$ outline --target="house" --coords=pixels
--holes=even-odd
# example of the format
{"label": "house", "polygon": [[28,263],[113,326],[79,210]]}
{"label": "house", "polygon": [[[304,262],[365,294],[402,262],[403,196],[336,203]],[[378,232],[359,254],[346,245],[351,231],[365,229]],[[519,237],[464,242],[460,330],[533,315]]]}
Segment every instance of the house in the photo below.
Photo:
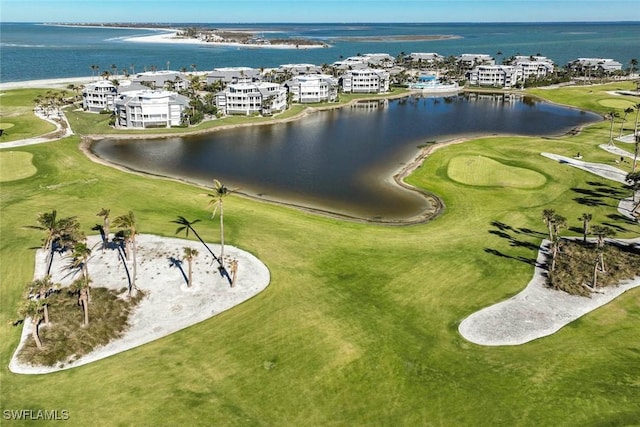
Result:
{"label": "house", "polygon": [[219,111],[227,115],[239,114],[246,115],[256,114],[267,115],[280,111],[284,111],[287,107],[287,88],[276,83],[260,82],[253,83],[233,83],[226,86],[225,90],[216,94],[216,105]]}
{"label": "house", "polygon": [[226,84],[245,83],[255,82],[261,80],[261,75],[260,70],[248,67],[223,67],[221,68],[214,68],[207,76],[207,84],[211,84],[220,81]]}
{"label": "house", "polygon": [[354,56],[350,57],[345,58],[347,59],[342,59],[333,63],[332,66],[339,70],[344,70],[361,69],[368,68],[368,64],[363,56]]}
{"label": "house", "polygon": [[116,122],[116,126],[120,127],[135,128],[153,128],[177,126],[182,123],[182,113],[189,105],[189,99],[174,92],[163,90],[147,90],[125,92],[119,96],[115,103]]}
{"label": "house", "polygon": [[317,74],[315,75],[303,75],[295,76],[285,84],[292,96],[292,101],[300,103],[332,102],[337,100],[339,83],[337,78],[324,74]]}
{"label": "house", "polygon": [[509,89],[513,87],[522,80],[522,70],[516,66],[508,65],[482,65],[477,66],[467,73],[467,78],[470,85],[479,86],[489,86]]}
{"label": "house", "polygon": [[82,93],[83,99],[83,110],[92,112],[111,111],[114,109],[114,103],[118,93],[118,88],[110,81],[106,80],[102,80],[97,82],[85,85]]}
{"label": "house", "polygon": [[387,71],[375,69],[366,68],[364,69],[357,69],[351,70],[341,76],[339,80],[344,93],[383,93],[389,91],[389,85],[390,75]]}
{"label": "house", "polygon": [[368,53],[363,56],[365,63],[372,67],[392,68],[395,63],[395,58],[387,53]]}
{"label": "house", "polygon": [[154,71],[139,73],[131,78],[132,83],[136,83],[154,89],[164,89],[174,91],[184,90],[190,86],[190,81],[186,74],[180,72],[168,70],[157,70],[159,71]]}

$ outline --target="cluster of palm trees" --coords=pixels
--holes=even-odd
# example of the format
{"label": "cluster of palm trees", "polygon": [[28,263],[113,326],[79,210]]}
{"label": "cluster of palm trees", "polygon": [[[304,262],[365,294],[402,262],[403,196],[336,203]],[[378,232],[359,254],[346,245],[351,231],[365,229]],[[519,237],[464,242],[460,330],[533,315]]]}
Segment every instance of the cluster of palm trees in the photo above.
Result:
{"label": "cluster of palm trees", "polygon": [[[577,219],[582,222],[583,244],[588,245],[587,235],[592,235],[597,237],[595,248],[596,252],[594,267],[593,280],[591,286],[591,291],[596,291],[598,274],[606,273],[606,269],[604,257],[604,253],[605,239],[616,234],[612,228],[601,225],[589,226],[593,218],[592,213],[584,213]],[[566,228],[567,224],[567,219],[552,209],[544,209],[542,212],[542,220],[546,225],[548,229],[549,239],[551,243],[551,264],[549,268],[549,273],[551,277],[556,269],[556,262],[558,254],[561,250],[561,243],[562,239],[559,234],[561,229]]]}
{"label": "cluster of palm trees", "polygon": [[[55,254],[67,254],[68,261],[67,268],[80,272],[80,277],[72,282],[67,291],[71,294],[77,295],[83,314],[82,326],[86,327],[89,323],[89,307],[91,299],[90,291],[92,282],[88,268],[88,263],[93,250],[88,244],[86,236],[81,230],[80,224],[75,216],[67,217],[59,217],[56,209],[52,211],[38,214],[37,219],[37,225],[30,225],[26,228],[38,230],[45,234],[41,248],[46,251],[44,276],[31,282],[26,286],[25,299],[19,304],[18,313],[21,319],[30,318],[32,323],[32,335],[38,349],[42,349],[42,343],[39,337],[38,330],[40,324],[44,319],[45,325],[49,325],[49,311],[50,301],[48,297],[57,292],[61,292],[61,285],[52,281],[51,270]],[[137,227],[134,214],[130,210],[127,214],[116,217],[113,222],[113,226],[121,228],[114,236],[111,244],[123,254],[122,260],[129,279],[129,297],[135,288],[136,264],[135,260]],[[93,229],[100,230],[103,251],[110,244],[109,239],[110,228],[109,209],[103,208],[97,215],[103,217],[103,225],[97,224]],[[133,274],[129,275],[126,259],[128,250],[123,249],[123,244],[131,246],[131,252],[133,256]]]}

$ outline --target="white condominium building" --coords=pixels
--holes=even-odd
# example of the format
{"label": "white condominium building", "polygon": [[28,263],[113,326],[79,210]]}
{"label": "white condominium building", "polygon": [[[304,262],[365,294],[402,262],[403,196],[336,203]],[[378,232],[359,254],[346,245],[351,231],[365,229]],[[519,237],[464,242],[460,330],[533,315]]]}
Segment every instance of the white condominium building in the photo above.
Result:
{"label": "white condominium building", "polygon": [[531,78],[541,78],[553,73],[555,68],[552,60],[542,56],[515,56],[511,64],[521,69],[523,81]]}
{"label": "white condominium building", "polygon": [[292,95],[292,102],[305,103],[330,102],[337,100],[338,88],[338,80],[332,76],[321,74],[316,75],[304,75],[296,76],[285,84]]}
{"label": "white condominium building", "polygon": [[120,127],[135,128],[152,128],[178,126],[182,121],[182,113],[189,105],[189,99],[174,92],[162,90],[142,90],[122,93],[115,103],[116,115],[116,125]]}
{"label": "white condominium building", "polygon": [[390,74],[386,71],[375,69],[365,69],[359,69],[351,70],[340,77],[343,90],[346,93],[383,93],[389,91],[389,84]]}
{"label": "white condominium building", "polygon": [[111,111],[114,109],[114,102],[118,95],[117,87],[110,81],[106,80],[102,80],[94,83],[88,84],[85,86],[82,93],[83,97],[83,109],[92,112],[98,112],[106,110]]}
{"label": "white condominium building", "polygon": [[216,105],[220,111],[227,115],[240,114],[246,115],[257,114],[266,115],[285,110],[287,106],[287,89],[277,83],[258,82],[254,83],[240,83],[228,85],[224,91],[216,94]]}
{"label": "white condominium building", "polygon": [[521,80],[522,72],[518,67],[505,65],[484,65],[476,67],[467,74],[470,85],[499,87],[508,89],[513,87]]}

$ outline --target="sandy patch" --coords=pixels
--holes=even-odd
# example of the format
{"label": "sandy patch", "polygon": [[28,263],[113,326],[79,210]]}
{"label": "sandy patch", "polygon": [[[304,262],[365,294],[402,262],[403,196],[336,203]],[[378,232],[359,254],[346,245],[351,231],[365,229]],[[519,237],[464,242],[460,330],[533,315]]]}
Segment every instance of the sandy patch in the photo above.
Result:
{"label": "sandy patch", "polygon": [[[251,298],[265,289],[270,282],[270,274],[266,266],[252,254],[225,244],[225,264],[227,268],[232,260],[238,260],[236,284],[231,288],[228,281],[218,273],[217,266],[202,244],[196,241],[150,235],[138,235],[137,287],[147,293],[130,318],[130,327],[123,337],[110,343],[75,361],[62,366],[48,367],[32,366],[18,362],[16,355],[26,340],[31,338],[31,321],[25,321],[20,343],[10,362],[9,368],[13,373],[30,374],[42,374],[84,365],[150,342],[210,318]],[[88,241],[93,250],[88,267],[94,286],[121,289],[127,286],[126,273],[116,250],[109,249],[101,251],[100,236],[90,236]],[[79,272],[67,269],[69,258],[56,254],[51,271],[54,283],[60,283],[66,286],[79,276]],[[172,263],[171,258],[181,259],[185,246],[197,249],[199,254],[193,263],[193,286],[188,288],[184,274]],[[36,254],[34,277],[42,277],[45,272],[45,252],[39,249]],[[208,244],[215,254],[220,254],[220,245]],[[181,265],[187,275],[187,262]]]}
{"label": "sandy patch", "polygon": [[[543,240],[538,255],[533,278],[524,290],[510,299],[485,308],[471,315],[462,321],[458,329],[461,335],[467,340],[480,345],[491,346],[520,345],[539,338],[553,334],[569,323],[611,301],[628,290],[640,286],[640,277],[620,283],[618,286],[601,288],[589,297],[573,296],[561,291],[551,289],[546,286],[544,274],[546,270],[542,267],[549,250],[549,240]],[[619,242],[626,242],[640,249],[640,237],[632,240],[615,240]]]}

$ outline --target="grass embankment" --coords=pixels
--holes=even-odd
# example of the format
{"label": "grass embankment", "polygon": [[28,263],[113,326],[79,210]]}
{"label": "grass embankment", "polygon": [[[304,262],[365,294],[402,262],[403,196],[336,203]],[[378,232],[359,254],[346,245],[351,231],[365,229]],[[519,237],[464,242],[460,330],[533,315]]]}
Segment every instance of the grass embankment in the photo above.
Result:
{"label": "grass embankment", "polygon": [[[569,234],[579,236],[580,213],[593,213],[592,225],[613,223],[621,238],[638,236],[640,228],[617,215],[618,197],[630,194],[623,186],[541,157],[541,150],[572,156],[579,150],[587,161],[613,162],[616,157],[595,147],[608,141],[608,123],[602,121],[574,137],[552,138],[500,137],[479,139],[435,151],[407,181],[442,196],[447,207],[443,215],[431,223],[400,228],[350,223],[232,196],[225,200],[225,241],[255,254],[270,268],[271,285],[257,297],[209,320],[155,342],[82,367],[44,376],[23,376],[1,371],[1,409],[67,409],[73,425],[241,425],[625,425],[640,420],[640,388],[636,371],[640,363],[640,289],[636,289],[552,335],[519,347],[482,347],[468,343],[456,332],[459,322],[474,311],[518,293],[531,278],[538,245],[547,232],[540,215],[543,208],[555,209],[569,219]],[[141,232],[173,236],[176,215],[202,219],[198,229],[206,240],[219,241],[218,225],[210,219],[201,189],[174,182],[131,175],[90,162],[79,152],[77,136],[63,141],[20,149],[31,154],[39,173],[26,179],[2,184],[0,264],[0,363],[6,367],[21,331],[9,324],[25,283],[33,279],[33,251],[42,236],[22,226],[35,223],[35,214],[57,208],[60,216],[77,215],[85,226],[99,222],[95,214],[107,206],[114,216],[134,210]],[[547,182],[536,188],[472,185],[451,180],[447,167],[455,158],[478,156],[545,176]]]}

